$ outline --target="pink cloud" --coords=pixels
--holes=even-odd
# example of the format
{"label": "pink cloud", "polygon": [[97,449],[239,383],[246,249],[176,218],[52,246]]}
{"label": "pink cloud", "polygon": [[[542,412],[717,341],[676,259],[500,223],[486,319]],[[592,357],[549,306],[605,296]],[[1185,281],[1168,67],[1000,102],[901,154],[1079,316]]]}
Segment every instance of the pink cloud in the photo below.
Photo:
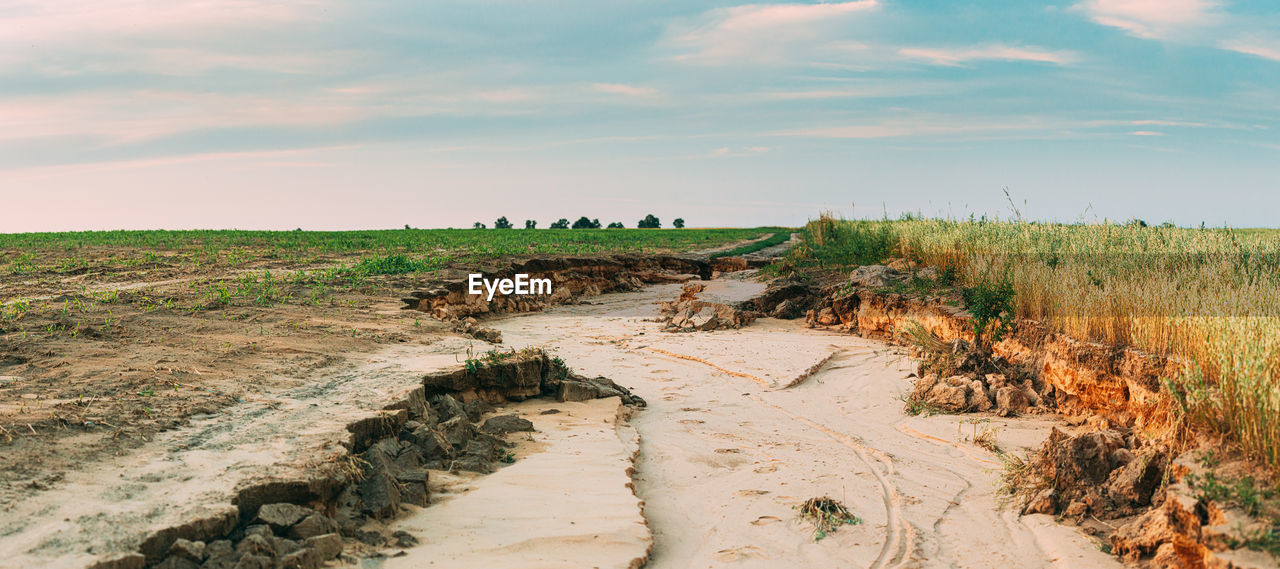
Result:
{"label": "pink cloud", "polygon": [[658,94],[657,89],[646,87],[640,87],[626,84],[610,83],[593,83],[591,88],[598,92],[602,93],[635,97],[649,97]]}
{"label": "pink cloud", "polygon": [[1219,4],[1216,0],[1086,0],[1074,6],[1088,15],[1091,20],[1101,25],[1122,29],[1134,36],[1145,38],[1164,38],[1191,29],[1216,24],[1221,18],[1215,11]]}
{"label": "pink cloud", "polygon": [[1134,131],[1129,133],[1130,135],[1137,136],[1165,136],[1164,133],[1155,131]]}
{"label": "pink cloud", "polygon": [[845,2],[806,4],[751,4],[713,10],[704,15],[702,25],[668,34],[668,43],[684,52],[676,60],[692,63],[719,64],[740,62],[775,63],[787,60],[792,51],[823,45],[834,48],[839,46],[827,34],[831,23],[851,14],[870,11],[878,6],[878,0],[857,0]]}
{"label": "pink cloud", "polygon": [[977,60],[1025,61],[1058,64],[1072,63],[1076,58],[1075,53],[1063,51],[1052,51],[1028,47],[1016,47],[1000,45],[990,45],[989,46],[958,48],[904,48],[899,50],[899,55],[915,59],[922,59],[938,65],[954,66]]}

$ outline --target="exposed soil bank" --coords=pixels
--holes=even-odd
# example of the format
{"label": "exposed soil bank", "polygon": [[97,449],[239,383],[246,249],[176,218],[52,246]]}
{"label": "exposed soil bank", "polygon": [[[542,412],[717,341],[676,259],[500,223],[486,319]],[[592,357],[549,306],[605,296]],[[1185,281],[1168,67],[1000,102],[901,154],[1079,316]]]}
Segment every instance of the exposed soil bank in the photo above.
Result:
{"label": "exposed soil bank", "polygon": [[[1118,424],[1132,427],[1149,434],[1161,434],[1170,427],[1169,400],[1160,393],[1161,378],[1173,376],[1180,368],[1178,362],[1134,349],[1080,341],[1056,332],[1033,320],[1020,320],[1013,331],[993,346],[993,355],[1036,370],[1041,378],[1053,388],[1057,409],[1068,414],[1097,415]],[[906,323],[917,322],[943,341],[960,340],[973,341],[972,317],[962,309],[939,301],[877,290],[889,285],[892,281],[877,282],[875,287],[840,281],[817,284],[780,280],[773,282],[767,291],[749,303],[748,308],[785,318],[804,315],[810,325],[829,326],[866,337],[893,340]]]}
{"label": "exposed soil bank", "polygon": [[[977,427],[956,416],[910,417],[898,398],[911,386],[906,377],[915,365],[879,341],[806,328],[802,322],[763,319],[738,330],[678,334],[662,333],[657,304],[679,297],[681,287],[672,283],[530,314],[516,314],[487,320],[512,346],[549,346],[585,374],[607,374],[650,403],[631,420],[641,439],[635,485],[654,536],[654,549],[647,567],[743,566],[748,567],[920,566],[1111,567],[1119,563],[1080,533],[1041,515],[1024,516],[998,508],[995,482],[1001,465],[993,454],[969,441],[978,429],[994,429],[997,443],[1008,451],[1025,452],[1042,442],[1053,423],[1045,418],[996,419]],[[823,494],[841,500],[864,521],[814,541],[812,528],[796,519],[795,505]],[[699,298],[725,302],[745,300],[761,293],[764,285],[744,279],[711,280]]]}
{"label": "exposed soil bank", "polygon": [[413,292],[410,297],[404,299],[406,309],[423,311],[446,321],[476,314],[533,311],[560,304],[582,296],[593,296],[608,292],[637,290],[645,284],[688,281],[696,278],[709,279],[712,274],[711,265],[705,260],[692,257],[619,255],[607,257],[561,257],[520,260],[476,271],[489,280],[511,278],[518,274],[526,274],[531,279],[548,279],[553,287],[549,294],[511,296],[495,295],[491,301],[484,295],[468,294],[468,273],[456,270],[447,272],[425,290]]}

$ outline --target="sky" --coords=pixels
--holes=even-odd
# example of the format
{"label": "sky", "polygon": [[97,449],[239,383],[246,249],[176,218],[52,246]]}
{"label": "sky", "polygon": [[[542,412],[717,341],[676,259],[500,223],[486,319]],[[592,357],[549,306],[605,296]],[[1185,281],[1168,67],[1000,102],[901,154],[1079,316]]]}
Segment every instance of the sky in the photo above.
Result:
{"label": "sky", "polygon": [[575,218],[583,215],[632,226],[647,213],[697,226],[798,225],[824,211],[855,217],[999,215],[1069,222],[1138,219],[1187,225],[1278,226],[1280,213],[1280,8],[1272,1],[1189,0],[947,1],[866,0],[820,3],[504,0],[430,1],[244,0],[0,0],[0,232],[162,228],[331,229],[470,226],[473,221]]}

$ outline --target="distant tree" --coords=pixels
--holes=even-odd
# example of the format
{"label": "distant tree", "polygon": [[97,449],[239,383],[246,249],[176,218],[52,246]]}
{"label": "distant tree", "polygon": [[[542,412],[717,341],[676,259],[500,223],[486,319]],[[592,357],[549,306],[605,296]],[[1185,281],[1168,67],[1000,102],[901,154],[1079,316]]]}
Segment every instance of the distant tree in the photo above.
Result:
{"label": "distant tree", "polygon": [[486,227],[485,223],[479,222],[475,222],[473,225],[473,229],[485,229]]}
{"label": "distant tree", "polygon": [[410,230],[411,228],[409,224],[405,224],[404,229],[406,230]]}
{"label": "distant tree", "polygon": [[675,218],[672,223],[674,228],[681,229],[685,227],[685,221],[681,218]]}
{"label": "distant tree", "polygon": [[648,214],[645,218],[638,222],[637,227],[640,228],[660,228],[660,220],[652,214]]}
{"label": "distant tree", "polygon": [[530,219],[526,219],[524,223],[526,229],[536,229],[537,221]]}
{"label": "distant tree", "polygon": [[497,219],[494,224],[494,229],[511,229],[513,226],[505,216],[502,216]]}
{"label": "distant tree", "polygon": [[612,229],[619,229],[624,228],[624,225],[620,222],[612,222],[608,224],[607,228]]}
{"label": "distant tree", "polygon": [[597,229],[603,228],[602,227],[602,225],[598,218],[594,218],[591,220],[592,228]]}
{"label": "distant tree", "polygon": [[583,216],[572,224],[572,229],[591,229],[600,227],[598,220],[594,221],[584,216]]}
{"label": "distant tree", "polygon": [[550,228],[555,229],[565,229],[569,228],[569,222],[566,218],[561,218],[555,222],[551,224]]}

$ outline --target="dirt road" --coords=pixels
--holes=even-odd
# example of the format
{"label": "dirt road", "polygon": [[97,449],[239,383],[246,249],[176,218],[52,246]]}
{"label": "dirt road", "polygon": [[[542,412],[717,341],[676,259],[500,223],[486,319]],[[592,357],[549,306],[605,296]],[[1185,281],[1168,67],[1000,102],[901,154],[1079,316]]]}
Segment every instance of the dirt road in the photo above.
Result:
{"label": "dirt road", "polygon": [[[1020,517],[997,506],[996,484],[1000,464],[995,455],[967,440],[984,429],[995,429],[1000,447],[1017,453],[1041,442],[1051,423],[1042,419],[997,419],[977,425],[964,423],[966,416],[911,417],[904,414],[900,394],[910,386],[910,362],[880,342],[804,328],[802,322],[765,319],[742,330],[687,334],[659,333],[656,302],[678,297],[678,285],[663,285],[640,292],[599,296],[584,304],[490,321],[512,346],[547,346],[584,374],[608,376],[646,398],[650,405],[631,420],[641,440],[634,482],[655,541],[648,567],[1042,567],[1119,566],[1085,537],[1042,516]],[[841,500],[863,521],[815,541],[793,508],[806,499],[825,495]],[[712,280],[702,298],[737,300],[755,295],[763,286],[745,279]],[[785,388],[812,366],[829,357],[827,364],[797,385]],[[627,558],[599,560],[597,566],[626,566]]]}

